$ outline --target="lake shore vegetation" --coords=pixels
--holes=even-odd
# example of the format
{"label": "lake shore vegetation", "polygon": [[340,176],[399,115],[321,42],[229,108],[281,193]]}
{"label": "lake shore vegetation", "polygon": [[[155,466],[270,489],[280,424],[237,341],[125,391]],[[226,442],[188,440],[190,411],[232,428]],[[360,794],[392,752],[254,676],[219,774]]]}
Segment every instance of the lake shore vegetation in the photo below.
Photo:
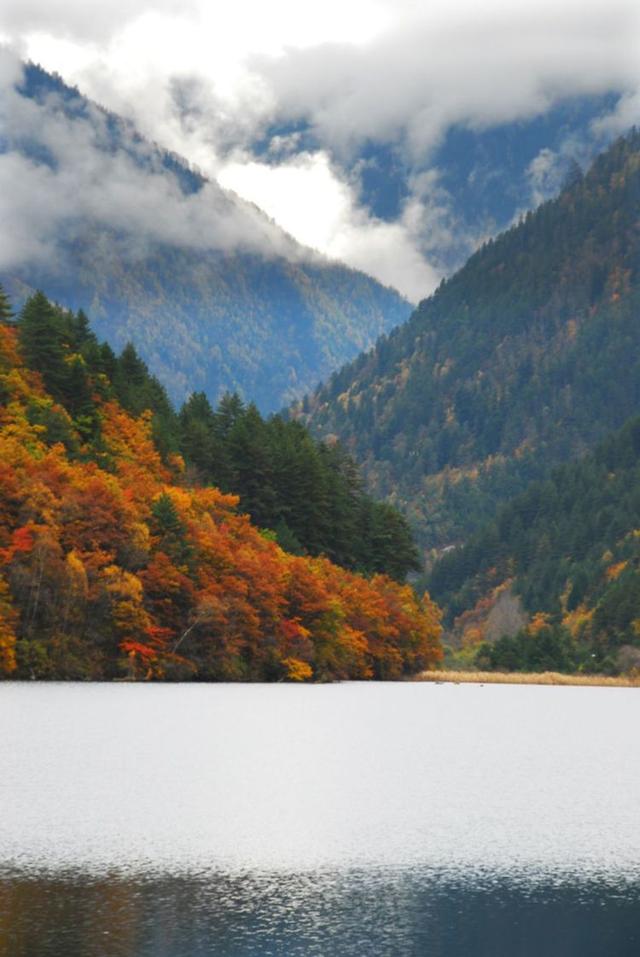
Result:
{"label": "lake shore vegetation", "polygon": [[535,673],[517,672],[437,670],[423,671],[414,677],[416,681],[443,683],[509,684],[532,685],[624,687],[633,688],[640,688],[640,674],[614,676],[593,674],[565,674],[557,672],[539,672]]}

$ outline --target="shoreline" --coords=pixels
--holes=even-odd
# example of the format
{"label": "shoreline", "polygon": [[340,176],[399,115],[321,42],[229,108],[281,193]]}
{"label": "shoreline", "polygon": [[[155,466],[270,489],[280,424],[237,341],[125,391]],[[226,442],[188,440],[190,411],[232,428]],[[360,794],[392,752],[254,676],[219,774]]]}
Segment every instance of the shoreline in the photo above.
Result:
{"label": "shoreline", "polygon": [[439,683],[521,684],[525,685],[556,685],[640,688],[640,677],[575,674],[563,674],[555,672],[528,673],[510,672],[482,672],[443,670],[431,670],[420,673],[412,680]]}

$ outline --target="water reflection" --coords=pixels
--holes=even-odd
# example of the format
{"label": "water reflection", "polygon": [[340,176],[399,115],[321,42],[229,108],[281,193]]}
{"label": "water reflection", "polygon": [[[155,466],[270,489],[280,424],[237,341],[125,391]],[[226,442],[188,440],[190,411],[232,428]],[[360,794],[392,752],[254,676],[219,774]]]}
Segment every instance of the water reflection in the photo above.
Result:
{"label": "water reflection", "polygon": [[273,955],[308,957],[397,957],[405,954],[444,957],[637,957],[640,946],[639,887],[570,883],[557,886],[465,882],[421,872],[394,874],[367,871],[350,873],[244,875],[140,881],[14,879],[0,883],[0,957],[206,957],[267,957]]}
{"label": "water reflection", "polygon": [[636,957],[640,950],[640,757],[635,743],[640,695],[628,689],[480,687],[354,684],[318,688],[235,686],[168,686],[0,685],[0,957],[236,957],[279,955],[504,957]]}

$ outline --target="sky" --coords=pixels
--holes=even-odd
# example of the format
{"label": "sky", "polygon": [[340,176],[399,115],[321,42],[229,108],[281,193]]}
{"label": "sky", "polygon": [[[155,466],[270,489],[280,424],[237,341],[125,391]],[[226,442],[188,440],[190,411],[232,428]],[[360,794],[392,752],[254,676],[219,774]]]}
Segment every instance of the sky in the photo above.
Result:
{"label": "sky", "polygon": [[[614,112],[600,121],[616,132],[640,120],[640,19],[636,0],[541,0],[504,3],[472,0],[326,0],[320,5],[291,0],[221,2],[198,0],[52,0],[4,0],[0,8],[0,44],[58,74],[94,100],[131,119],[147,137],[180,154],[224,186],[255,203],[300,242],[370,273],[415,300],[430,291],[441,278],[424,237],[443,228],[436,173],[429,170],[429,158],[452,125],[478,129],[537,116],[563,97],[616,90],[623,94]],[[362,148],[371,142],[392,145],[406,169],[408,192],[395,218],[381,219],[362,198]],[[123,211],[138,188],[125,169],[118,171]],[[541,156],[534,172],[544,173],[550,157]]]}

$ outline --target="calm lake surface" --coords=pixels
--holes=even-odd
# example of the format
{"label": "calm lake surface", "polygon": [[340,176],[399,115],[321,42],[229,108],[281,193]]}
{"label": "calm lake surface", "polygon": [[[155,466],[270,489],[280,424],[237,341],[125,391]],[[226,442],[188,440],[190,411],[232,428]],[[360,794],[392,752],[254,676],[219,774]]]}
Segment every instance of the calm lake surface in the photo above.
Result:
{"label": "calm lake surface", "polygon": [[640,947],[640,691],[606,688],[347,683],[331,686],[6,684],[0,686],[0,957],[289,957],[404,957],[638,957]]}

